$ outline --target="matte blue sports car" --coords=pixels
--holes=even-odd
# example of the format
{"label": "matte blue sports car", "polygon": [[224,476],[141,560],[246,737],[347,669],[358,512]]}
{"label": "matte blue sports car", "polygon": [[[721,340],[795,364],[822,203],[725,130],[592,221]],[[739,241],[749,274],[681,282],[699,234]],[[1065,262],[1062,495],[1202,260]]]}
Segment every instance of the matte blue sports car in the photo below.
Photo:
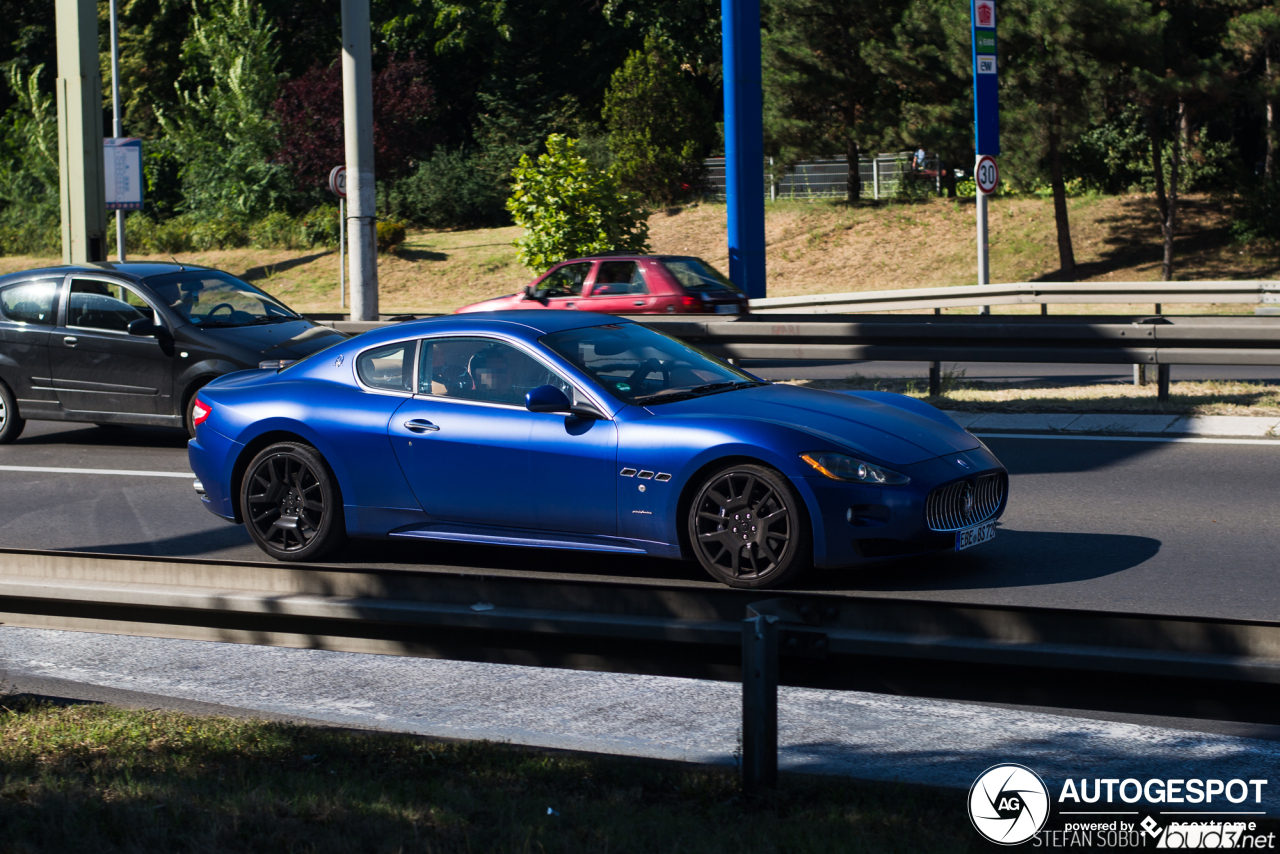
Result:
{"label": "matte blue sports car", "polygon": [[378,328],[277,370],[246,371],[218,378],[200,390],[189,454],[198,493],[212,513],[243,524],[262,550],[281,560],[319,560],[352,537],[409,538],[694,558],[714,577],[733,587],[763,588],[783,584],[807,566],[847,566],[878,559],[968,547],[989,540],[1007,501],[1007,472],[985,446],[941,411],[909,397],[882,392],[834,393],[766,382],[657,331],[624,319],[570,312],[508,311],[433,318]]}

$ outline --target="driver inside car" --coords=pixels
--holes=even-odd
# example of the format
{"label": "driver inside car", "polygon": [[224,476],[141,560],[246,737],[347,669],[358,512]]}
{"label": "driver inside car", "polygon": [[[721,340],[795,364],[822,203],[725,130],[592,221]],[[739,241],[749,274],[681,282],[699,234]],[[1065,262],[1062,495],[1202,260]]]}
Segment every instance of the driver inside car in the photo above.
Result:
{"label": "driver inside car", "polygon": [[503,347],[492,346],[480,351],[471,357],[468,367],[474,397],[485,400],[505,402],[509,402],[512,395],[511,373],[508,354]]}

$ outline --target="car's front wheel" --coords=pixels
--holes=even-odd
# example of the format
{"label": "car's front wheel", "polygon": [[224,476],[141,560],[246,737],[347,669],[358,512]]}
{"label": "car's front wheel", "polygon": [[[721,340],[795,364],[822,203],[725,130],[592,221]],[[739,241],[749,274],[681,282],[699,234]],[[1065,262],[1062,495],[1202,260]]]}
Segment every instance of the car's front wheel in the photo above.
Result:
{"label": "car's front wheel", "polygon": [[264,552],[280,560],[297,561],[316,560],[330,554],[346,542],[346,534],[340,493],[331,472],[319,452],[307,445],[295,442],[281,442],[268,447],[255,456],[247,468],[241,486],[241,507],[245,525],[251,537]]}
{"label": "car's front wheel", "polygon": [[0,444],[7,444],[17,439],[23,431],[25,426],[25,420],[20,416],[15,397],[6,384],[0,381]]}
{"label": "car's front wheel", "polygon": [[687,523],[692,550],[703,567],[716,579],[732,587],[757,589],[780,586],[812,563],[812,543],[808,523],[801,500],[784,476],[774,470],[755,464],[736,464],[710,474],[698,489],[690,508]]}

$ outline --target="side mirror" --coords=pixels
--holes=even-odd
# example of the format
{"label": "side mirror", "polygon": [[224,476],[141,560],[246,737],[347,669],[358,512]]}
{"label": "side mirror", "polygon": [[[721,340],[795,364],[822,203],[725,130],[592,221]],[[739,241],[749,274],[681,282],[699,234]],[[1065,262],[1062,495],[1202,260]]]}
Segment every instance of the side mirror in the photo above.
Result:
{"label": "side mirror", "polygon": [[543,385],[530,390],[526,395],[526,408],[532,412],[568,412],[572,410],[572,405],[566,394],[554,385]]}
{"label": "side mirror", "polygon": [[128,323],[126,328],[129,335],[139,337],[155,337],[161,329],[152,320],[147,318],[138,318]]}

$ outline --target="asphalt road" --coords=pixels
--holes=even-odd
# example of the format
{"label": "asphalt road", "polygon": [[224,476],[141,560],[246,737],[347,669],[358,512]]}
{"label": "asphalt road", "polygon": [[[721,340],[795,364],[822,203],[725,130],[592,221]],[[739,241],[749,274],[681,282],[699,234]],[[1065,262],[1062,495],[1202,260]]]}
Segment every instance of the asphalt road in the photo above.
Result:
{"label": "asphalt road", "polygon": [[[1275,584],[1280,522],[1274,490],[1280,475],[1280,445],[1228,445],[996,438],[987,443],[1012,471],[1011,504],[994,541],[967,552],[893,563],[873,569],[812,571],[797,586],[812,590],[990,604],[1014,604],[1253,619],[1276,619],[1280,611],[1280,588]],[[212,516],[200,506],[188,478],[14,470],[6,467],[98,469],[186,473],[185,434],[169,430],[31,422],[20,441],[0,448],[0,547],[255,560],[263,558],[243,529]],[[356,541],[334,563],[390,567],[447,566],[458,571],[519,572],[583,578],[598,575],[655,578],[696,585],[712,583],[695,564],[635,557],[463,545]]]}

